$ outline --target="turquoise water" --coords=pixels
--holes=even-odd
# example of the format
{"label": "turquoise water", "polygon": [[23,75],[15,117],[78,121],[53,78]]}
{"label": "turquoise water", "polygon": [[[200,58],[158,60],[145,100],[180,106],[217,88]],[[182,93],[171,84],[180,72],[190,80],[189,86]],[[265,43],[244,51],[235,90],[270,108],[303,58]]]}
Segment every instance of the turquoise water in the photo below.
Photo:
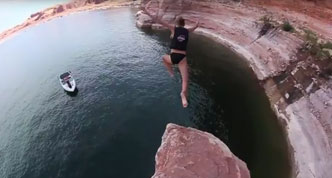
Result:
{"label": "turquoise water", "polygon": [[30,17],[30,15],[34,13],[42,10],[54,5],[64,3],[70,1],[68,0],[1,0],[0,3],[0,33],[15,26],[20,24]]}
{"label": "turquoise water", "polygon": [[[174,78],[170,78],[161,61],[161,56],[169,51],[169,33],[141,30],[135,27],[135,10],[126,8],[79,13],[56,19],[28,29],[0,44],[0,164],[0,178],[147,178],[153,175],[155,163],[154,159],[167,123],[173,123],[197,128],[212,133],[226,143],[236,155],[247,162],[253,178],[288,178],[290,169],[285,139],[263,91],[252,72],[242,59],[227,49],[202,36],[192,35],[188,47],[188,58],[190,75],[189,98],[189,108],[183,110],[180,99],[181,82],[178,69]],[[69,96],[64,92],[57,79],[58,75],[69,70],[73,72],[79,90],[76,96]]]}

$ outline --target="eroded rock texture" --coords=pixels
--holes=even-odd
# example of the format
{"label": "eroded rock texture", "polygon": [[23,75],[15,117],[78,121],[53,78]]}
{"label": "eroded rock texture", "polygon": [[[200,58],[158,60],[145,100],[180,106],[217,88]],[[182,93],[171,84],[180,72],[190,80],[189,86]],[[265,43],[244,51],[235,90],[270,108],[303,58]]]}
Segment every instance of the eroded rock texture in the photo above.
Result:
{"label": "eroded rock texture", "polygon": [[[158,13],[166,21],[173,23],[176,16],[180,15],[187,19],[188,27],[193,23],[188,20],[200,20],[200,26],[196,32],[215,40],[228,47],[244,57],[262,84],[270,100],[271,106],[280,120],[286,131],[293,156],[293,177],[302,178],[322,178],[331,177],[332,173],[332,67],[332,59],[318,60],[313,56],[301,50],[306,41],[304,29],[309,29],[315,33],[323,40],[332,40],[332,18],[331,1],[325,0],[310,1],[302,0],[266,0],[244,0],[240,1],[224,0],[155,0],[151,5],[151,10],[154,14]],[[258,39],[259,33],[264,25],[261,20],[265,16],[270,16],[275,23],[273,28]],[[143,12],[142,16],[138,15],[137,20],[143,27],[161,27],[151,21]],[[284,21],[288,21],[297,29],[296,33],[285,32],[278,24],[282,24]]]}
{"label": "eroded rock texture", "polygon": [[214,136],[208,133],[191,128],[187,128],[172,124],[168,124],[165,132],[162,138],[162,143],[156,155],[156,171],[152,178],[250,178],[249,172],[245,163],[235,156],[224,143]]}

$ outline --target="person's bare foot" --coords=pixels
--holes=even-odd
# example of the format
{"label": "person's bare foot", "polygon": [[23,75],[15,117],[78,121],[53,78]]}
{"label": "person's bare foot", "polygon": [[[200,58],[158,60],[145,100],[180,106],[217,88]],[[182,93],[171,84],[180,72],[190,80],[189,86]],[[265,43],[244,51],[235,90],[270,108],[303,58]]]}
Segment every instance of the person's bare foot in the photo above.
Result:
{"label": "person's bare foot", "polygon": [[188,104],[187,98],[185,93],[183,92],[182,91],[180,95],[181,97],[182,103],[184,108],[187,108]]}

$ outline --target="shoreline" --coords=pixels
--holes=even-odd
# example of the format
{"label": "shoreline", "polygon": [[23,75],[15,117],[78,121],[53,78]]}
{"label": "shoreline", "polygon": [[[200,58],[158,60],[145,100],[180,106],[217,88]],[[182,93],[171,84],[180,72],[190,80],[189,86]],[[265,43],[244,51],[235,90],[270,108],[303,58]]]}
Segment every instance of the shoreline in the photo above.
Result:
{"label": "shoreline", "polygon": [[98,4],[88,4],[80,5],[82,4],[77,5],[73,2],[70,2],[66,4],[60,4],[56,5],[35,13],[33,14],[26,20],[22,23],[0,33],[0,44],[1,44],[7,40],[11,39],[11,38],[29,28],[43,23],[54,19],[59,18],[76,13],[87,11],[100,10],[114,8],[125,7],[136,6],[135,2],[127,0],[121,0],[123,1],[115,2],[106,2]]}

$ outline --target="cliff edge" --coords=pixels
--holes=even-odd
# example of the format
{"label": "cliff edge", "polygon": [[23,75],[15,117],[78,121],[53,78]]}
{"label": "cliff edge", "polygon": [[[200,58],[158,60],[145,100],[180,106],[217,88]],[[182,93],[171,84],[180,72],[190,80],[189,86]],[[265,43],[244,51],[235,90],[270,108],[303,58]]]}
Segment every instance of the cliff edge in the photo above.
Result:
{"label": "cliff edge", "polygon": [[187,128],[172,124],[168,124],[163,136],[161,145],[156,155],[156,166],[155,173],[152,178],[207,178],[250,178],[249,170],[247,168],[246,164],[234,155],[224,143],[211,134],[191,128]]}

